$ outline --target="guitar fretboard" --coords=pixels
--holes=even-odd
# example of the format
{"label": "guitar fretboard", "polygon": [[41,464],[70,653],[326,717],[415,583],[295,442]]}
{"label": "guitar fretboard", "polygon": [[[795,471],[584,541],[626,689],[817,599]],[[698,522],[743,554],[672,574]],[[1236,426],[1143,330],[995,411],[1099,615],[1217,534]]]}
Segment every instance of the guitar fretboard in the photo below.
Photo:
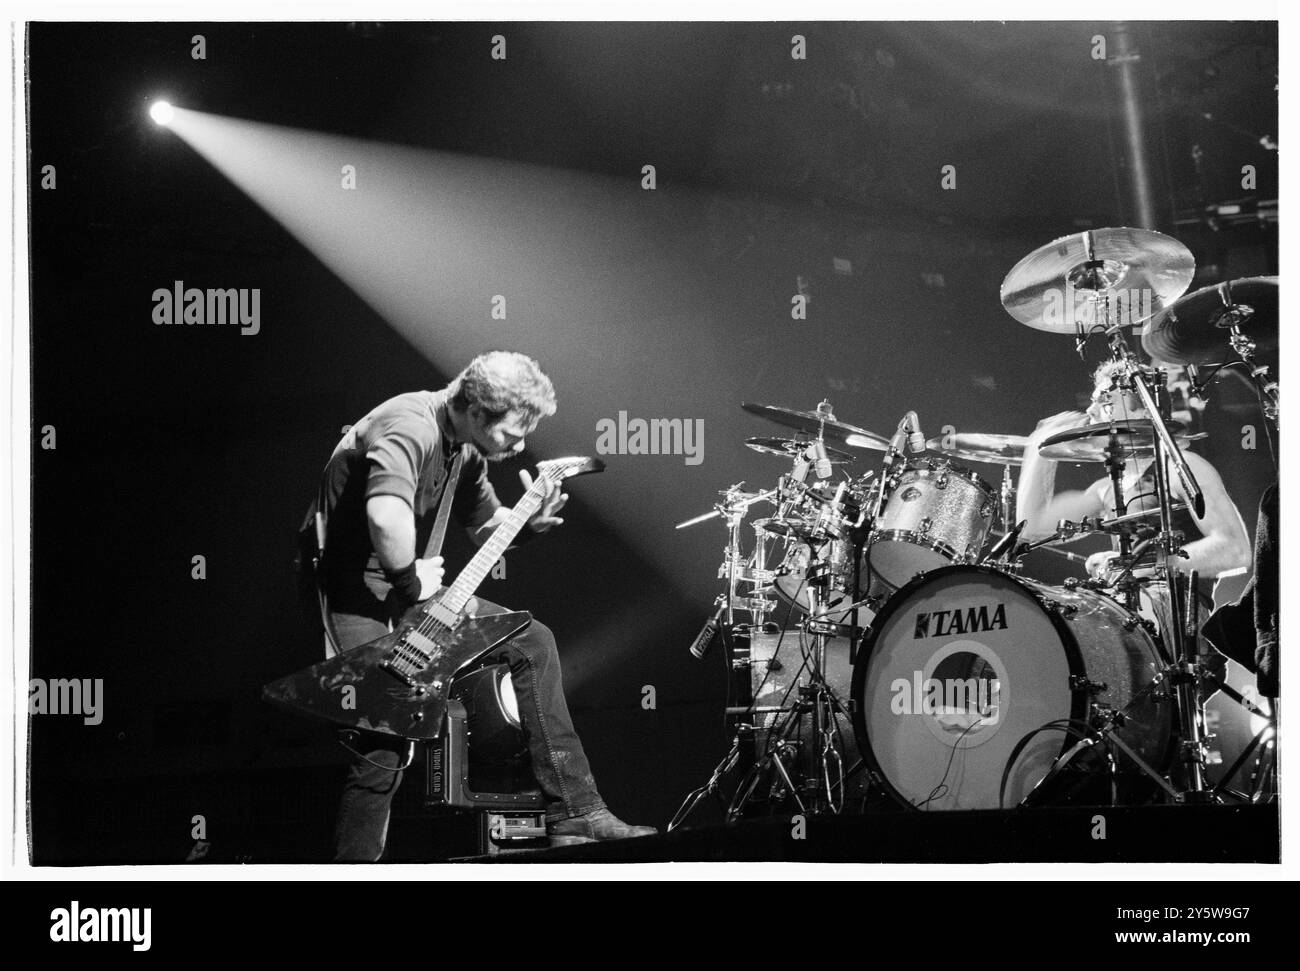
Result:
{"label": "guitar fretboard", "polygon": [[483,580],[519,532],[540,507],[547,478],[543,475],[533,484],[462,571],[439,602],[444,608],[458,614],[465,606]]}

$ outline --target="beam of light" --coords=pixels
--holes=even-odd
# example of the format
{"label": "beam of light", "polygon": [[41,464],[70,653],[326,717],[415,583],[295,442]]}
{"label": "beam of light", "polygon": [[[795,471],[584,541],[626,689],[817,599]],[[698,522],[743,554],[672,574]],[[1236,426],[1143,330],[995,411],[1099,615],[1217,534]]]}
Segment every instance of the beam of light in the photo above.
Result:
{"label": "beam of light", "polygon": [[[669,579],[646,578],[657,590],[658,613],[677,603],[697,603],[703,612],[716,591],[716,563],[700,561],[700,543],[716,552],[722,532],[682,538],[672,524],[711,506],[717,490],[738,478],[727,464],[742,447],[735,431],[720,440],[713,417],[741,401],[734,342],[711,337],[700,257],[673,243],[685,224],[702,237],[699,200],[641,190],[639,170],[617,179],[422,150],[177,109],[170,128],[281,224],[442,372],[452,375],[475,354],[491,348],[515,349],[536,357],[555,382],[560,410],[529,439],[535,455],[596,454],[597,421],[620,416],[705,419],[704,463],[686,466],[683,455],[605,456],[610,471],[575,488],[600,518]],[[619,660],[606,641],[591,663],[602,668]],[[506,320],[492,319],[492,300],[499,295],[506,299]],[[652,625],[639,616],[638,636],[653,637]],[[594,671],[574,670],[575,683]]]}
{"label": "beam of light", "polygon": [[157,124],[161,126],[167,126],[171,123],[175,116],[175,110],[171,104],[163,99],[155,102],[150,106],[149,113],[152,120]]}

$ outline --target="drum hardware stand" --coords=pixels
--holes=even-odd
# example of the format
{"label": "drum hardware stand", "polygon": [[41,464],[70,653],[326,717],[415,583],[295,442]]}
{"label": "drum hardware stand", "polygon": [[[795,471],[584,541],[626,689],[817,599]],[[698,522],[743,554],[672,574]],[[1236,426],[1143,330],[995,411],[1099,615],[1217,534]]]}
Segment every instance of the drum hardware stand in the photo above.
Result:
{"label": "drum hardware stand", "polygon": [[[1254,716],[1265,719],[1265,723],[1226,771],[1221,780],[1211,791],[1211,796],[1217,802],[1227,793],[1243,796],[1250,802],[1256,802],[1276,767],[1276,735],[1277,715],[1275,698],[1267,713],[1229,685],[1214,677],[1205,678],[1211,693],[1218,691],[1224,694]],[[1255,766],[1256,777],[1253,782],[1249,793],[1240,793],[1229,788],[1229,783],[1247,763],[1258,747],[1263,749]]]}
{"label": "drum hardware stand", "polygon": [[1015,509],[1016,490],[1012,476],[1010,463],[1003,466],[1003,475],[1000,490],[1000,515],[1002,524],[1005,529],[1014,521]]}
{"label": "drum hardware stand", "polygon": [[[1157,495],[1160,511],[1160,533],[1150,542],[1159,543],[1162,564],[1157,573],[1168,584],[1170,624],[1167,634],[1171,649],[1183,760],[1187,774],[1183,802],[1206,802],[1210,797],[1204,773],[1206,744],[1196,682],[1199,668],[1195,637],[1188,637],[1185,620],[1187,611],[1173,558],[1181,554],[1180,537],[1174,530],[1170,488],[1166,468],[1167,461],[1173,465],[1197,518],[1204,516],[1205,498],[1192,472],[1169,430],[1152,381],[1155,369],[1139,366],[1119,327],[1111,329],[1111,347],[1114,360],[1125,366],[1114,378],[1115,388],[1133,391],[1142,402],[1156,434],[1152,444]],[[1122,514],[1122,499],[1116,484],[1117,514]],[[1112,469],[1112,482],[1116,481],[1118,473]],[[1125,540],[1121,535],[1121,551]]]}
{"label": "drum hardware stand", "polygon": [[[738,600],[738,584],[743,581],[739,574],[741,556],[739,540],[740,525],[750,506],[756,502],[772,498],[777,490],[748,496],[740,492],[743,482],[735,484],[723,493],[724,499],[715,508],[725,520],[728,532],[728,543],[724,550],[727,575],[727,589],[717,600],[724,607],[727,627],[732,628],[736,625],[735,610]],[[761,628],[770,602],[761,597],[745,598],[745,607],[751,611],[754,626]],[[747,579],[754,582],[756,571],[760,571],[765,564],[759,559],[761,551],[765,552],[765,547],[760,545],[757,549]]]}
{"label": "drum hardware stand", "polygon": [[[1124,499],[1122,481],[1126,462],[1119,445],[1117,434],[1112,430],[1105,453],[1105,466],[1111,480],[1115,517],[1121,517],[1127,514],[1127,504]],[[1121,561],[1131,563],[1133,550],[1130,536],[1125,532],[1120,532],[1119,539]],[[1128,590],[1125,596],[1125,604],[1130,611],[1136,610],[1138,603],[1136,591]]]}
{"label": "drum hardware stand", "polygon": [[[812,579],[807,585],[811,609],[802,627],[813,638],[806,657],[810,683],[798,686],[798,699],[792,707],[773,709],[785,713],[784,723],[773,727],[773,733],[779,732],[779,737],[769,741],[762,760],[756,764],[734,798],[728,814],[728,822],[734,821],[753,796],[761,780],[772,770],[792,796],[798,812],[806,814],[838,813],[842,810],[844,795],[842,758],[835,746],[835,717],[838,706],[825,680],[827,643],[837,626],[825,621],[826,601],[825,584],[817,581],[824,578],[827,562],[818,556],[819,538],[815,535],[808,540],[811,554],[807,572]],[[812,719],[811,737],[818,746],[816,780],[809,777],[804,781],[802,798],[790,770],[791,761],[798,759],[799,745],[789,737],[809,713]],[[834,795],[838,786],[839,798]]]}
{"label": "drum hardware stand", "polygon": [[1228,331],[1228,345],[1241,358],[1241,362],[1230,362],[1217,368],[1202,382],[1196,373],[1192,374],[1191,393],[1202,399],[1206,399],[1205,390],[1220,370],[1239,364],[1244,364],[1256,389],[1264,416],[1274,427],[1278,427],[1279,411],[1279,384],[1269,376],[1269,367],[1255,362],[1256,341],[1240,329],[1256,314],[1254,308],[1247,304],[1235,304],[1225,287],[1220,287],[1219,294],[1224,304],[1224,310],[1214,321],[1214,327]]}
{"label": "drum hardware stand", "polygon": [[713,796],[718,800],[724,812],[728,811],[728,804],[723,800],[720,792],[722,779],[738,764],[740,756],[741,737],[745,729],[752,730],[750,726],[743,724],[738,726],[729,751],[715,767],[706,784],[688,794],[666,827],[666,832],[671,833],[686,820],[700,803],[708,796]]}
{"label": "drum hardware stand", "polygon": [[[726,639],[743,628],[763,630],[767,625],[763,622],[775,603],[760,595],[740,597],[739,584],[749,583],[761,588],[775,580],[775,574],[766,569],[766,535],[762,525],[755,523],[756,539],[754,556],[742,567],[739,540],[740,525],[751,504],[770,499],[778,504],[777,519],[786,520],[806,490],[805,481],[815,465],[824,473],[823,426],[819,424],[817,439],[796,455],[792,471],[781,478],[778,488],[749,496],[742,492],[743,481],[723,491],[714,511],[677,525],[679,529],[719,516],[725,520],[729,536],[719,577],[726,577],[726,589],[715,601],[719,609],[714,621],[721,621],[725,614]],[[810,708],[813,714],[814,736],[822,739],[822,758],[827,805],[833,805],[830,764],[834,764],[842,790],[842,762],[833,745],[834,706],[824,685],[825,646],[830,625],[822,625],[824,629],[814,634],[816,643],[811,668],[818,689],[809,697],[801,685],[799,702],[792,708],[747,706],[728,709],[727,714],[785,713],[788,717],[780,737],[753,768],[726,810],[728,822],[735,819],[769,769],[773,768],[801,811],[807,811],[785,762],[797,755],[798,745],[787,738]],[[738,764],[744,738],[754,732],[753,724],[739,723],[730,748],[704,786],[688,794],[669,826],[670,831],[680,825],[708,794],[718,797],[722,778]],[[815,526],[807,575],[813,579],[809,591],[820,591],[829,579],[830,563],[817,558],[817,536],[831,525],[825,510]],[[825,613],[824,594],[809,592],[814,617]],[[848,483],[841,483],[828,509],[838,510]],[[828,401],[820,403],[816,412],[825,420],[835,420]],[[819,731],[823,706],[829,713],[830,734]],[[737,624],[736,608],[750,612],[751,624]],[[739,662],[732,656],[728,661],[734,668]]]}
{"label": "drum hardware stand", "polygon": [[1081,740],[1073,747],[1058,758],[1047,773],[1021,801],[1019,805],[1023,807],[1029,804],[1035,793],[1060,772],[1079,754],[1085,749],[1100,743],[1106,745],[1106,756],[1112,780],[1112,803],[1115,799],[1118,768],[1117,751],[1123,754],[1176,802],[1183,802],[1183,796],[1164,777],[1148,764],[1119,737],[1115,729],[1124,723],[1126,714],[1099,703],[1093,703],[1089,726],[1092,735]]}
{"label": "drum hardware stand", "polygon": [[[789,734],[799,723],[803,708],[802,700],[788,710],[788,715],[775,744],[769,738],[766,751],[761,760],[753,766],[726,810],[726,822],[730,824],[738,820],[745,805],[749,802],[760,782],[770,769],[774,769],[793,799],[801,814],[807,811],[786,765],[786,758],[797,758],[798,744],[789,740]],[[741,727],[752,732],[754,727],[746,725]],[[738,732],[737,746],[742,732]]]}

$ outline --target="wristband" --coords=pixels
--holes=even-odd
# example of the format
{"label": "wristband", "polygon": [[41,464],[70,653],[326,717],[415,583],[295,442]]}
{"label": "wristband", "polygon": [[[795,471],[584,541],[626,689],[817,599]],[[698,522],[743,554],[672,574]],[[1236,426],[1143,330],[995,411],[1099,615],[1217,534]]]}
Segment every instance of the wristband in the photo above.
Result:
{"label": "wristband", "polygon": [[413,561],[405,567],[395,570],[385,570],[385,577],[402,598],[411,603],[420,601],[421,583],[416,567],[417,562]]}

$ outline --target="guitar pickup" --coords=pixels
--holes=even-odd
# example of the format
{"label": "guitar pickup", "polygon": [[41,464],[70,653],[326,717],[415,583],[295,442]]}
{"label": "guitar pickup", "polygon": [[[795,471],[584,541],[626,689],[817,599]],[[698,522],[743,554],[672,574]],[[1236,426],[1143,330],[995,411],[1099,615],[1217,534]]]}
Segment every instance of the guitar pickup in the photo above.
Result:
{"label": "guitar pickup", "polygon": [[402,643],[409,648],[414,649],[428,661],[433,659],[440,651],[439,644],[417,630],[411,629],[402,638]]}
{"label": "guitar pickup", "polygon": [[455,628],[461,619],[459,614],[451,610],[441,603],[437,602],[429,602],[422,610],[424,614],[450,631]]}

